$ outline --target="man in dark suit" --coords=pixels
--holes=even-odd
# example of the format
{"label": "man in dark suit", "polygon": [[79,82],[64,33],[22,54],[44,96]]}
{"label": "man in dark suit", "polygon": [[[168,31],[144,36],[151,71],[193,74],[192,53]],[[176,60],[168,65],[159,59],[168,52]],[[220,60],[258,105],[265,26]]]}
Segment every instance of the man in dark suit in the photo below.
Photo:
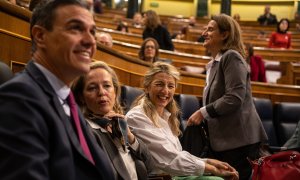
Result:
{"label": "man in dark suit", "polygon": [[[72,107],[65,103],[70,91],[69,85],[78,76],[88,72],[92,56],[96,48],[95,37],[95,23],[85,4],[79,0],[48,0],[40,3],[34,10],[31,21],[32,53],[32,60],[27,65],[24,71],[8,82],[0,87],[0,179],[42,179],[69,180],[83,179],[87,180],[94,179],[113,179],[112,166],[103,150],[97,145],[80,112],[78,113],[79,119],[76,124]],[[85,146],[81,145],[84,140]]]}
{"label": "man in dark suit", "polygon": [[270,11],[270,6],[268,5],[266,6],[265,7],[264,14],[260,15],[257,20],[261,25],[276,25],[277,23],[277,19],[276,15],[272,14]]}

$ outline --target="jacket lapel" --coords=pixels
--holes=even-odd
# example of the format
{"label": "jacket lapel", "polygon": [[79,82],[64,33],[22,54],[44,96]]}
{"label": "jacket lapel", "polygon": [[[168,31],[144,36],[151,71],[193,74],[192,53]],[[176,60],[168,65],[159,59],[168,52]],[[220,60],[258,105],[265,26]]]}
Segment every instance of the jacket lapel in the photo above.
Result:
{"label": "jacket lapel", "polygon": [[83,156],[87,159],[82,149],[78,139],[71,122],[70,117],[67,116],[56,94],[54,90],[44,75],[36,66],[33,62],[34,61],[30,61],[26,66],[26,70],[39,85],[48,96],[50,100],[50,102],[57,113],[57,114],[64,125],[65,128],[71,143],[76,150]]}
{"label": "jacket lapel", "polygon": [[97,131],[97,134],[103,144],[102,144],[103,146],[102,147],[106,149],[107,153],[113,164],[113,165],[118,173],[122,178],[123,179],[130,179],[130,176],[125,165],[117,148],[107,133],[100,132],[100,134],[98,131],[102,131],[99,129]]}

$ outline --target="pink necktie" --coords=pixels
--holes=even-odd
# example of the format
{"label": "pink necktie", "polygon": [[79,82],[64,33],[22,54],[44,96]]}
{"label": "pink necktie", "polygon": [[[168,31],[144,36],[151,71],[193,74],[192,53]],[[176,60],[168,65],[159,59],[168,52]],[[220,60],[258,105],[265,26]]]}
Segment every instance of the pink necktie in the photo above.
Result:
{"label": "pink necktie", "polygon": [[72,118],[70,119],[73,119],[76,127],[77,132],[81,146],[85,154],[90,161],[94,164],[95,164],[92,156],[88,146],[85,138],[82,131],[80,122],[79,117],[77,110],[77,105],[76,105],[74,97],[72,92],[71,91],[67,99],[70,107],[71,113]]}

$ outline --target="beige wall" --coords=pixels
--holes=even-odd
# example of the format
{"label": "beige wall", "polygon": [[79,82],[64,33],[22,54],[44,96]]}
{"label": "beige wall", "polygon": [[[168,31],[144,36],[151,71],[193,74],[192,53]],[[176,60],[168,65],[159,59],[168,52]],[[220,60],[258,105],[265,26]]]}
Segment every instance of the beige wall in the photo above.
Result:
{"label": "beige wall", "polygon": [[[263,14],[265,5],[268,4],[271,6],[271,12],[276,15],[278,20],[282,18],[284,18],[293,19],[297,8],[298,7],[294,4],[298,3],[298,1],[290,0],[285,0],[275,1],[277,0],[268,1],[264,0],[265,3],[260,3],[263,1],[254,0],[250,0],[246,1],[242,0],[232,0],[232,5],[231,14],[239,13],[241,17],[241,20],[249,20],[256,21],[258,16],[262,14]],[[218,14],[220,11],[220,0],[211,0],[211,2],[210,15],[214,14]]]}
{"label": "beige wall", "polygon": [[[271,7],[271,12],[275,14],[278,19],[284,18],[293,19],[298,6],[299,0],[263,0],[265,1],[257,0],[232,0],[232,8],[231,10],[232,14],[239,13],[241,17],[241,20],[249,20],[256,21],[257,17],[264,12],[264,6],[268,3]],[[151,9],[156,11],[158,14],[165,15],[183,15],[184,17],[188,17],[192,15],[196,16],[196,11],[198,0],[144,0],[144,5],[143,10],[147,10]],[[208,0],[208,12],[209,16],[213,14],[217,14],[220,13],[220,6],[221,0]],[[150,7],[150,3],[157,3],[159,7]]]}
{"label": "beige wall", "polygon": [[[144,5],[143,10],[145,11],[151,9],[157,12],[158,14],[163,15],[183,15],[184,17],[188,17],[196,14],[196,10],[197,6],[196,7],[197,0],[144,0]],[[158,3],[158,7],[150,7],[151,3]]]}

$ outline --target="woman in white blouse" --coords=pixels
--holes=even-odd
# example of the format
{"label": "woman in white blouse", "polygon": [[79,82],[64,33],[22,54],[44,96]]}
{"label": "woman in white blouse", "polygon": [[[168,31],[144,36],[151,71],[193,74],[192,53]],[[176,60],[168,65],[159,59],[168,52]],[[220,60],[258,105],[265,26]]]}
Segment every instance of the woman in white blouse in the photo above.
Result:
{"label": "woman in white blouse", "polygon": [[178,137],[180,135],[179,122],[177,117],[179,110],[175,101],[173,98],[177,84],[180,75],[176,68],[168,64],[160,62],[156,62],[146,74],[144,78],[144,85],[145,93],[136,100],[135,107],[130,110],[126,115],[127,122],[132,129],[132,132],[146,144],[155,162],[155,173],[167,173],[173,176],[201,176],[204,174],[211,174],[217,176],[233,179],[238,179],[238,172],[228,164],[214,159],[202,159],[192,155],[186,151],[183,151],[180,143]]}

